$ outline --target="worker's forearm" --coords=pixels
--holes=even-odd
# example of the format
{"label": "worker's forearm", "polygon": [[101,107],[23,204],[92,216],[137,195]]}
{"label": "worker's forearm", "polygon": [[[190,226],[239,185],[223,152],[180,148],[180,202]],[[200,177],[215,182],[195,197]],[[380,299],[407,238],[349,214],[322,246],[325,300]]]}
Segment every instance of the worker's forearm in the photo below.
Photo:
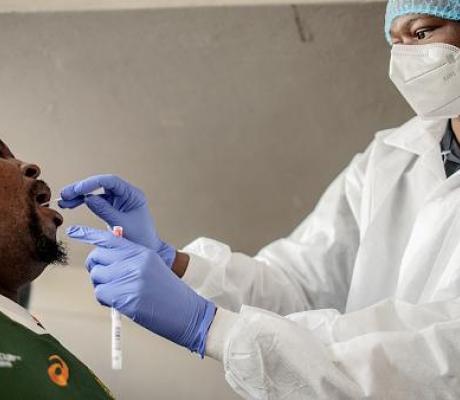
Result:
{"label": "worker's forearm", "polygon": [[219,361],[223,361],[223,354],[225,345],[232,328],[238,320],[239,314],[222,308],[218,308],[209,330],[206,342],[206,355]]}
{"label": "worker's forearm", "polygon": [[179,252],[180,251],[176,251],[176,256],[172,266],[172,271],[180,278],[182,278],[186,271],[190,260],[190,258],[188,254]]}

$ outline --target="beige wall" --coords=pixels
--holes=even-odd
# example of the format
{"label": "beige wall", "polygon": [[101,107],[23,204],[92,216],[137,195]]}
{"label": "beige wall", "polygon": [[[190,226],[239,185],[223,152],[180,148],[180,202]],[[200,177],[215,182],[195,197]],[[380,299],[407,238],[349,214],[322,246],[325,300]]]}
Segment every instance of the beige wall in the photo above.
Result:
{"label": "beige wall", "polygon": [[[95,173],[110,172],[120,174],[145,189],[163,237],[179,247],[200,235],[218,238],[251,255],[268,242],[287,233],[311,210],[321,192],[357,151],[363,150],[378,129],[394,126],[411,114],[387,78],[388,48],[383,38],[383,3],[373,4],[257,7],[45,14],[0,14],[0,101],[2,138],[23,158],[41,163],[45,179],[56,189],[74,179]],[[121,399],[236,399],[225,385],[220,366],[212,360],[201,361],[125,321],[125,369],[118,375],[109,370],[108,313],[95,304],[82,264],[88,248],[71,244],[72,266],[65,269],[55,268],[45,273],[35,286],[33,308],[51,330],[97,372]],[[80,222],[101,226],[84,211],[65,214],[67,224]]]}
{"label": "beige wall", "polygon": [[[0,12],[38,12],[61,11],[116,10],[146,9],[195,7],[228,5],[232,6],[251,5],[268,5],[291,4],[293,0],[64,0],[2,0],[0,3]],[[355,0],[296,0],[296,4],[354,3],[358,2]],[[361,2],[382,2],[386,0],[357,0]]]}

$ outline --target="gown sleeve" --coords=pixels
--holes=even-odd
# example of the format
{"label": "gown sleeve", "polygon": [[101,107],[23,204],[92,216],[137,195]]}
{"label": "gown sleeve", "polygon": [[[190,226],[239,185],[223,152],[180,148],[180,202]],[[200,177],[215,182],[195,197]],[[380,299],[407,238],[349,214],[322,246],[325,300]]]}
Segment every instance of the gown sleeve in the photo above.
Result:
{"label": "gown sleeve", "polygon": [[336,310],[315,310],[292,314],[284,317],[259,309],[244,306],[239,314],[219,309],[209,334],[206,350],[209,356],[223,361],[226,379],[233,389],[245,399],[324,399],[333,400],[358,399],[385,400],[460,399],[460,298],[447,301],[422,304],[414,304],[390,299],[356,312],[341,314]]}
{"label": "gown sleeve", "polygon": [[198,239],[183,249],[192,257],[183,279],[200,294],[229,310],[238,311],[243,304],[259,307],[283,315],[310,309],[329,308],[344,310],[360,236],[359,225],[362,191],[371,146],[365,153],[357,155],[348,166],[327,189],[314,210],[289,237],[280,239],[266,246],[254,257],[232,251],[228,245],[206,238]]}

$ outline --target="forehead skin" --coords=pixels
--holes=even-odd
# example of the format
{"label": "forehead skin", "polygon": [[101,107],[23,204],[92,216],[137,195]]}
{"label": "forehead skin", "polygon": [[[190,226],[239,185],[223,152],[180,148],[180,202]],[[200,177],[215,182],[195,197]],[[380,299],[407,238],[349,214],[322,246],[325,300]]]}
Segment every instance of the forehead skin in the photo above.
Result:
{"label": "forehead skin", "polygon": [[11,193],[18,190],[24,190],[24,184],[25,184],[21,170],[22,161],[16,159],[6,144],[0,139],[0,184],[4,191],[5,196],[0,196],[0,204],[4,203],[8,197],[11,197]]}
{"label": "forehead skin", "polygon": [[16,216],[19,214],[23,214],[26,207],[26,202],[28,194],[28,186],[21,169],[21,162],[16,159],[6,144],[0,140],[0,186],[1,190],[0,201],[0,214],[2,217],[0,221],[0,225],[2,228],[11,221],[11,216]]}
{"label": "forehead skin", "polygon": [[391,29],[391,36],[393,44],[419,44],[444,43],[460,47],[460,22],[443,19],[427,15],[415,14],[411,14],[396,18],[393,22]]}
{"label": "forehead skin", "polygon": [[10,192],[14,191],[21,190],[23,185],[23,177],[20,168],[20,164],[19,160],[16,160],[14,156],[6,144],[0,139],[0,184],[3,190],[4,195],[0,197],[0,205],[5,203],[8,198],[12,197]]}

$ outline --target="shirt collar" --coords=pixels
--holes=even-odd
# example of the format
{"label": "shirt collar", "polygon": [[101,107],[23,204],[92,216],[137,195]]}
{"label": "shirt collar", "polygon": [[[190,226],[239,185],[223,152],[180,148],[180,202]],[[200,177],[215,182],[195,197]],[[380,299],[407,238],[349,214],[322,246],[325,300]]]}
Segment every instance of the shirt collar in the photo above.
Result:
{"label": "shirt collar", "polygon": [[423,120],[419,117],[415,117],[393,131],[387,136],[383,140],[385,144],[399,148],[420,155],[424,154],[429,151],[435,146],[439,146],[440,141],[445,133],[449,121],[448,119],[432,120]]}
{"label": "shirt collar", "polygon": [[452,129],[451,123],[449,123],[445,134],[441,142],[441,151],[445,154],[445,159],[460,165],[460,146],[458,142]]}
{"label": "shirt collar", "polygon": [[22,325],[36,333],[41,334],[46,333],[46,330],[40,325],[39,321],[34,318],[27,310],[18,304],[4,296],[0,295],[0,312],[4,314],[9,318],[18,323]]}

